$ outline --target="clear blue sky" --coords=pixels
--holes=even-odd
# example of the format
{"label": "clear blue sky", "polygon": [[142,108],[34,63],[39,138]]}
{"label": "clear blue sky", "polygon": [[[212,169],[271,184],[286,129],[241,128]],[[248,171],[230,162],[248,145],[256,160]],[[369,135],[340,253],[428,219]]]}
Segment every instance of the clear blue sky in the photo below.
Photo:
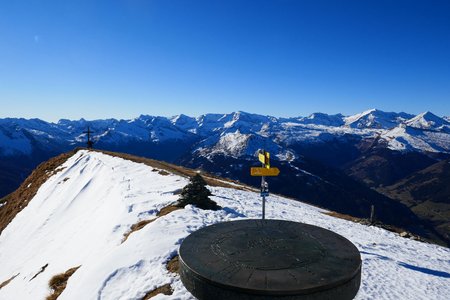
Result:
{"label": "clear blue sky", "polygon": [[450,1],[444,0],[303,1],[299,0],[257,1],[133,0],[85,1],[47,0],[25,1],[18,0],[0,2],[0,117],[37,117],[52,121],[62,118],[132,118],[142,114],[171,116],[181,113],[194,116],[209,112],[226,113],[239,110],[278,116],[302,116],[317,112],[353,114],[370,108],[417,113],[428,110],[440,115],[450,115]]}

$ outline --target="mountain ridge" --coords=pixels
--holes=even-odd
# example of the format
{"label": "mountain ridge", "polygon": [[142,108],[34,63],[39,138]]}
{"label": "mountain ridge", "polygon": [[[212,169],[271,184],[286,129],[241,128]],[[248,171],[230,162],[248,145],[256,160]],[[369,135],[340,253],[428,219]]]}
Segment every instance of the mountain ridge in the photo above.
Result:
{"label": "mountain ridge", "polygon": [[[56,275],[70,272],[65,289],[60,291],[59,299],[141,299],[152,292],[166,287],[168,295],[159,297],[194,300],[181,283],[179,275],[170,272],[169,264],[176,260],[180,244],[187,235],[207,225],[244,219],[261,219],[261,205],[258,192],[248,190],[245,186],[229,183],[232,187],[208,186],[212,194],[211,198],[223,208],[217,211],[203,210],[191,205],[165,214],[160,213],[178,199],[177,192],[189,182],[186,178],[152,167],[95,151],[79,150],[69,157],[63,164],[47,170],[52,173],[41,186],[30,202],[12,221],[0,235],[0,299],[15,299],[44,298],[51,293],[49,283]],[[310,224],[334,231],[351,241],[360,251],[364,270],[362,274],[360,291],[355,299],[391,299],[393,295],[399,299],[426,298],[444,299],[450,290],[447,281],[450,276],[450,249],[435,245],[416,241],[373,226],[367,226],[330,216],[328,211],[272,194],[266,202],[266,217]],[[140,228],[130,233],[135,224],[144,224]]]}

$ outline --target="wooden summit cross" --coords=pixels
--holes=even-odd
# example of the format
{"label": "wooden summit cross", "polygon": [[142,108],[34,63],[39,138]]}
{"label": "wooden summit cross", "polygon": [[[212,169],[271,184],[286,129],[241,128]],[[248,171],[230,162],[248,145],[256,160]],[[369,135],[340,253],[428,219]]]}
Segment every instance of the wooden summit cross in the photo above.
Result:
{"label": "wooden summit cross", "polygon": [[92,130],[91,132],[89,125],[87,131],[83,131],[83,133],[87,133],[87,148],[90,149],[92,148],[94,143],[93,142],[91,139],[91,138],[90,134],[94,132]]}

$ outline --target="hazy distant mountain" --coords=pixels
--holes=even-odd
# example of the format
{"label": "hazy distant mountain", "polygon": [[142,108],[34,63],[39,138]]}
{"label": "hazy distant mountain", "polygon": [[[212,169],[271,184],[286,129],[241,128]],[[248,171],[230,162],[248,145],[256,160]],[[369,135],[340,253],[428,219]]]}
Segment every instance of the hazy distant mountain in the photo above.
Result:
{"label": "hazy distant mountain", "polygon": [[[19,154],[30,155],[37,147],[44,150],[67,148],[83,144],[87,138],[84,132],[88,126],[94,131],[92,140],[105,146],[129,143],[161,143],[179,141],[199,142],[203,145],[208,144],[215,144],[221,141],[221,135],[233,134],[256,135],[261,136],[261,141],[268,139],[281,146],[281,153],[288,146],[299,142],[306,143],[321,143],[336,139],[344,139],[350,136],[361,139],[382,138],[392,150],[409,150],[427,152],[450,152],[449,138],[448,138],[450,122],[427,111],[416,116],[404,113],[388,113],[373,109],[353,116],[331,115],[316,113],[307,117],[289,118],[279,118],[239,112],[227,114],[207,114],[194,118],[183,115],[167,118],[142,115],[132,120],[119,120],[113,119],[88,121],[81,119],[76,121],[62,120],[55,124],[36,119],[0,119],[0,155],[7,156]],[[424,134],[424,130],[431,130],[439,134],[438,136]],[[408,128],[419,129],[420,131],[408,130]]]}
{"label": "hazy distant mountain", "polygon": [[344,117],[342,114],[330,115],[322,113],[314,113],[310,115],[311,116],[298,118],[298,122],[305,124],[313,124],[318,125],[331,126],[336,127],[344,125]]}

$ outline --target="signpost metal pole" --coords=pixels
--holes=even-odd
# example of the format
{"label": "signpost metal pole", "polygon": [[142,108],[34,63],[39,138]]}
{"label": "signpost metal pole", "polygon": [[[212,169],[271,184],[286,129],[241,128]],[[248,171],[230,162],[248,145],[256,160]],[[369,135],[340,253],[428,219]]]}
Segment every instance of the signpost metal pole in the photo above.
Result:
{"label": "signpost metal pole", "polygon": [[260,194],[262,198],[262,219],[265,220],[265,204],[266,198],[269,194],[268,184],[265,180],[265,176],[277,176],[280,172],[278,168],[270,168],[270,153],[263,150],[259,150],[258,155],[259,160],[262,164],[262,167],[251,167],[251,176],[261,176],[261,192]]}
{"label": "signpost metal pole", "polygon": [[[265,176],[262,176],[261,185],[262,206],[262,218],[264,221],[265,217],[265,204],[266,188]],[[264,159],[262,160],[260,159],[263,168],[266,168],[269,163],[268,159],[268,155],[266,155],[266,151],[264,149],[262,152]]]}
{"label": "signpost metal pole", "polygon": [[265,176],[262,176],[261,187],[262,203],[262,218],[264,221],[265,217]]}

